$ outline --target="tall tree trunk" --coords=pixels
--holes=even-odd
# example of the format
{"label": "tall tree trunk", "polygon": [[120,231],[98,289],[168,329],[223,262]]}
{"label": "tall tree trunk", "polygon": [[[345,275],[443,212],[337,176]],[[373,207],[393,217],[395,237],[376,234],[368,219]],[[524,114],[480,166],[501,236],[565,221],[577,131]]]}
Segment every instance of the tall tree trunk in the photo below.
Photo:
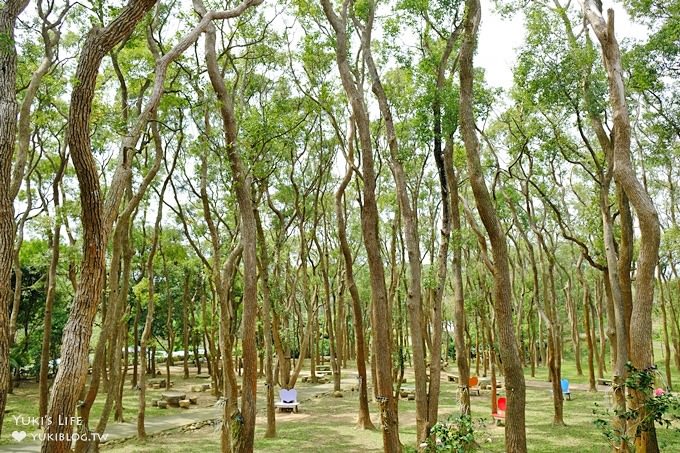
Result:
{"label": "tall tree trunk", "polygon": [[[370,127],[368,112],[348,62],[348,42],[347,29],[348,3],[344,3],[339,17],[329,0],[322,0],[323,10],[333,29],[336,37],[336,60],[344,89],[349,99],[352,113],[357,127],[361,150],[363,185],[363,204],[361,208],[361,222],[363,241],[366,249],[369,272],[372,303],[372,317],[374,340],[374,349],[381,352],[374,356],[376,366],[376,391],[381,410],[381,420],[384,450],[388,452],[401,452],[398,427],[398,408],[392,385],[391,338],[391,315],[388,302],[383,263],[380,248],[378,221],[379,217],[376,196],[376,176]],[[362,37],[363,48],[370,46],[370,27],[367,26]]]}
{"label": "tall tree trunk", "polygon": [[464,38],[460,53],[460,106],[461,130],[465,145],[470,182],[479,214],[490,239],[493,257],[494,275],[494,301],[501,358],[503,366],[508,397],[505,436],[507,451],[518,452],[526,452],[525,413],[525,383],[513,328],[510,278],[509,274],[507,245],[504,232],[499,221],[485,182],[479,155],[479,143],[476,135],[473,108],[473,55],[477,40],[477,33],[481,15],[480,0],[467,0]]}
{"label": "tall tree trunk", "polygon": [[[145,422],[145,416],[146,402],[145,397],[146,391],[147,347],[152,334],[152,329],[155,307],[154,258],[159,246],[160,226],[162,216],[163,198],[163,194],[160,194],[157,215],[155,222],[151,247],[146,262],[146,272],[148,296],[147,301],[147,313],[143,330],[140,341],[140,351],[141,363],[139,369],[138,383],[139,397],[139,401],[137,419],[137,437],[142,440],[146,439]],[[155,362],[155,353],[150,360]]]}
{"label": "tall tree trunk", "polygon": [[183,375],[184,379],[189,379],[189,328],[188,305],[190,302],[189,290],[190,291],[191,274],[188,268],[185,272],[185,276],[183,288],[182,305],[182,344],[184,353],[183,356]]}
{"label": "tall tree trunk", "polygon": [[[74,88],[71,98],[68,125],[68,142],[79,183],[83,229],[83,255],[81,269],[81,277],[70,314],[64,330],[62,345],[62,362],[54,382],[48,415],[52,420],[67,419],[73,416],[78,397],[87,377],[89,343],[94,319],[100,299],[104,275],[107,231],[106,227],[109,222],[104,216],[99,177],[90,144],[89,123],[99,67],[104,56],[131,33],[138,21],[155,4],[155,0],[131,0],[108,27],[91,29],[85,40],[76,72],[76,78],[79,82]],[[42,452],[59,453],[70,450],[72,425],[54,423],[45,428],[46,437],[42,444]]]}
{"label": "tall tree trunk", "polygon": [[17,18],[28,4],[28,0],[8,0],[0,10],[0,35],[4,37],[0,50],[0,65],[3,69],[0,73],[0,180],[4,181],[0,186],[0,434],[1,434],[10,382],[10,370],[9,351],[11,342],[8,310],[12,297],[11,282],[12,262],[15,234],[13,199],[10,192],[11,172],[16,139],[18,106],[16,96],[17,53],[14,43],[15,29]]}
{"label": "tall tree trunk", "polygon": [[364,335],[363,317],[359,295],[354,278],[353,265],[353,259],[347,238],[345,209],[343,204],[345,191],[352,179],[353,173],[355,129],[353,117],[350,122],[347,144],[348,148],[346,173],[335,194],[335,207],[338,239],[345,266],[345,278],[351,300],[354,325],[356,348],[356,361],[358,374],[359,408],[356,426],[362,429],[375,429],[370,417],[368,405],[366,358],[366,343]]}
{"label": "tall tree trunk", "polygon": [[50,245],[52,254],[50,260],[50,264],[47,276],[47,295],[46,293],[42,344],[40,361],[39,384],[39,415],[43,420],[46,417],[48,408],[49,372],[49,365],[51,345],[52,325],[52,316],[53,306],[56,295],[57,270],[60,254],[60,239],[62,223],[62,216],[59,185],[65,171],[67,163],[66,155],[62,154],[59,167],[56,173],[52,187],[53,191],[53,202],[55,211],[53,231],[50,236]]}
{"label": "tall tree trunk", "polygon": [[272,309],[271,294],[269,274],[269,258],[267,245],[258,211],[255,211],[256,217],[257,234],[259,245],[259,266],[261,278],[263,299],[263,310],[262,315],[263,321],[265,357],[265,363],[267,414],[267,428],[265,434],[265,438],[272,438],[276,437],[276,421],[274,399],[274,381],[271,313]]}
{"label": "tall tree trunk", "polygon": [[[209,77],[218,99],[220,112],[222,118],[228,156],[233,177],[233,189],[236,195],[239,212],[241,240],[243,247],[244,284],[243,291],[242,346],[244,366],[242,388],[241,412],[231,415],[232,421],[241,425],[231,430],[235,436],[233,447],[235,452],[248,452],[253,450],[255,429],[257,377],[256,325],[257,321],[257,269],[256,224],[251,195],[251,182],[237,147],[237,127],[232,98],[228,91],[218,65],[215,47],[216,39],[215,26],[209,26],[206,33],[205,51]],[[200,4],[198,13],[205,14],[205,8]],[[196,0],[195,5],[199,4],[201,0]]]}
{"label": "tall tree trunk", "polygon": [[[404,232],[404,236],[408,257],[409,278],[407,304],[409,324],[411,332],[411,348],[413,356],[413,366],[415,378],[416,424],[417,445],[424,442],[428,437],[430,424],[428,418],[428,389],[425,350],[423,340],[425,335],[423,313],[422,268],[421,255],[417,225],[417,212],[413,207],[409,197],[404,170],[400,160],[397,137],[392,115],[382,83],[372,56],[370,36],[375,10],[375,3],[371,3],[362,38],[362,50],[372,81],[372,90],[378,101],[379,108],[386,128],[386,137],[391,157],[390,165],[394,178]],[[439,354],[436,355],[437,369],[440,362]],[[442,327],[440,322],[438,327],[439,333]],[[442,159],[441,153],[436,159]]]}
{"label": "tall tree trunk", "polygon": [[[470,376],[469,355],[465,343],[466,322],[462,273],[462,235],[460,217],[458,185],[458,178],[453,168],[448,143],[444,161],[446,169],[451,172],[448,180],[451,209],[451,221],[453,228],[453,258],[452,262],[454,310],[454,336],[457,368],[459,374],[460,410],[462,416],[470,413],[469,374]],[[479,351],[477,351],[477,365],[479,358]]]}
{"label": "tall tree trunk", "polygon": [[583,273],[581,266],[584,257],[580,257],[576,267],[578,279],[580,284],[583,289],[583,308],[585,329],[588,353],[587,359],[588,363],[589,392],[597,392],[594,365],[594,355],[596,348],[594,338],[594,330],[591,326],[591,298],[590,287]]}
{"label": "tall tree trunk", "polygon": [[660,306],[662,314],[662,329],[663,335],[664,357],[664,361],[666,378],[667,390],[672,390],[671,356],[670,343],[669,339],[667,314],[666,305],[666,300],[663,282],[662,278],[659,278],[659,290],[661,302]]}
{"label": "tall tree trunk", "polygon": [[[620,51],[614,28],[614,11],[609,8],[607,22],[589,0],[584,3],[585,14],[600,42],[602,48],[604,64],[608,76],[610,100],[613,112],[614,148],[614,177],[633,206],[638,218],[640,229],[640,249],[636,277],[636,299],[632,309],[630,325],[631,363],[636,370],[646,370],[654,365],[652,355],[652,323],[651,318],[654,294],[654,275],[658,260],[660,240],[660,228],[658,214],[651,198],[644,187],[637,178],[631,162],[630,143],[631,129],[623,77]],[[654,422],[647,419],[648,412],[646,408],[650,392],[645,389],[632,391],[631,409],[636,410],[637,417],[632,421],[635,428],[635,448],[638,453],[653,453],[659,451]]]}

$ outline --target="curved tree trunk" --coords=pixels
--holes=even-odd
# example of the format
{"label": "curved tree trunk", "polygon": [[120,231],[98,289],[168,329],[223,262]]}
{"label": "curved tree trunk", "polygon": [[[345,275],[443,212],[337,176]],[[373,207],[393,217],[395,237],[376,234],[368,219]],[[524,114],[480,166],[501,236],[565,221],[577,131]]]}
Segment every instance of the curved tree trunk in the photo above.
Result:
{"label": "curved tree trunk", "polygon": [[10,374],[9,351],[11,340],[9,336],[9,317],[8,308],[12,299],[11,281],[12,262],[15,234],[13,199],[8,182],[10,181],[17,129],[17,121],[18,107],[16,99],[16,85],[17,55],[14,43],[14,31],[17,19],[28,3],[28,0],[8,0],[0,10],[0,35],[4,37],[0,50],[0,65],[3,69],[0,73],[0,180],[4,181],[0,186],[0,434],[2,430],[2,423],[4,419],[7,396],[10,386]]}
{"label": "curved tree trunk", "polygon": [[364,337],[363,317],[360,300],[353,273],[353,260],[350,247],[347,239],[345,210],[343,204],[345,191],[352,178],[353,170],[353,154],[355,134],[354,122],[353,117],[350,121],[350,130],[348,137],[347,171],[335,194],[335,209],[339,243],[345,266],[345,279],[352,303],[352,308],[354,323],[356,350],[356,361],[358,374],[359,408],[357,419],[357,427],[364,429],[375,429],[370,417],[368,405],[366,358],[366,343]]}
{"label": "curved tree trunk", "polygon": [[272,309],[270,284],[269,275],[269,256],[267,250],[266,242],[259,215],[256,210],[256,221],[258,240],[260,245],[259,252],[259,266],[262,284],[263,304],[263,310],[262,315],[263,321],[265,356],[265,363],[267,414],[267,428],[265,434],[265,438],[272,438],[276,437],[276,419],[274,401],[274,381],[273,358],[272,333],[272,324],[271,315]]}
{"label": "curved tree trunk", "polygon": [[[349,42],[347,34],[348,2],[344,4],[339,17],[329,0],[322,0],[323,10],[333,29],[336,37],[336,60],[344,89],[349,99],[352,114],[356,123],[362,153],[363,203],[361,210],[361,222],[363,241],[366,249],[370,280],[372,304],[372,318],[374,338],[373,348],[381,353],[374,356],[375,365],[376,391],[381,410],[381,419],[384,450],[388,452],[401,452],[398,427],[398,405],[393,393],[391,351],[391,315],[388,302],[383,263],[380,250],[379,231],[379,217],[376,196],[376,176],[369,116],[348,61],[348,46]],[[365,47],[370,44],[370,27],[366,27],[362,42]]]}
{"label": "curved tree trunk", "polygon": [[[633,367],[637,370],[646,370],[654,365],[652,355],[652,325],[651,318],[654,294],[654,275],[658,260],[660,240],[660,228],[658,214],[651,198],[642,184],[637,178],[631,162],[631,128],[626,97],[620,51],[614,28],[614,12],[611,8],[607,12],[608,17],[606,22],[590,0],[585,0],[584,7],[586,16],[602,47],[604,64],[608,77],[610,101],[613,113],[614,134],[613,169],[614,177],[633,206],[638,217],[640,229],[640,249],[636,277],[636,299],[632,309],[630,324],[630,354]],[[631,421],[634,427],[635,447],[638,453],[651,453],[659,451],[655,430],[654,421],[646,420],[647,412],[645,407],[649,393],[646,388],[644,391],[633,390],[631,408],[637,411],[637,417]]]}
{"label": "curved tree trunk", "polygon": [[476,135],[473,108],[473,56],[481,13],[479,0],[467,0],[464,38],[460,53],[460,116],[461,131],[465,144],[469,176],[478,211],[491,242],[494,272],[494,301],[500,350],[508,396],[505,434],[506,450],[519,453],[527,451],[525,425],[525,383],[513,328],[514,324],[512,320],[511,286],[508,263],[507,243],[486,185],[479,157],[479,143]]}
{"label": "curved tree trunk", "polygon": [[[155,4],[155,0],[131,0],[111,24],[103,29],[97,28],[92,29],[85,40],[76,72],[77,83],[71,97],[68,125],[68,142],[79,183],[83,229],[83,255],[81,269],[81,280],[78,285],[73,306],[64,330],[62,345],[62,362],[54,382],[48,415],[52,420],[67,419],[73,416],[80,391],[84,386],[88,365],[88,352],[94,319],[100,299],[104,275],[107,231],[97,167],[90,146],[89,123],[99,67],[104,56],[131,33],[138,21]],[[54,423],[45,428],[46,435],[42,445],[42,452],[67,452],[70,448],[70,437],[73,431],[73,425]]]}
{"label": "curved tree trunk", "polygon": [[[242,386],[242,399],[240,413],[231,414],[231,421],[239,424],[238,428],[231,427],[234,438],[233,446],[234,452],[249,452],[253,450],[255,430],[257,378],[256,326],[257,320],[257,269],[256,224],[251,195],[251,183],[237,147],[237,126],[233,103],[218,66],[216,50],[216,33],[214,25],[206,29],[205,51],[209,78],[218,98],[220,113],[222,118],[226,143],[226,151],[230,164],[233,177],[233,189],[236,195],[239,212],[241,240],[243,246],[244,284],[243,290],[242,345],[244,367]],[[201,14],[205,14],[205,10],[200,1],[193,2]],[[261,2],[251,2],[256,4]]]}

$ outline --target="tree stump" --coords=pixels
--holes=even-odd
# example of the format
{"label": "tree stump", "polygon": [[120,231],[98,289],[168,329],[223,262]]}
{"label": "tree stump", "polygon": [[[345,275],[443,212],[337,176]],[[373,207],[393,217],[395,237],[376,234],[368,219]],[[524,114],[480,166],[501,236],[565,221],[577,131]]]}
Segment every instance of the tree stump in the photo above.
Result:
{"label": "tree stump", "polygon": [[189,397],[190,404],[195,405],[197,404],[197,397],[193,396],[194,397]]}
{"label": "tree stump", "polygon": [[189,399],[181,399],[183,400],[179,400],[179,407],[182,408],[188,409],[190,405],[191,404]]}

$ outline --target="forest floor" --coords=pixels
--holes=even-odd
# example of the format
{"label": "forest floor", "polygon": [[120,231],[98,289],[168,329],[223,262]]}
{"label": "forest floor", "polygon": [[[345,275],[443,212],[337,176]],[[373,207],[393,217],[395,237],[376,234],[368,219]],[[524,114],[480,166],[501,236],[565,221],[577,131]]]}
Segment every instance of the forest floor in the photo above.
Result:
{"label": "forest floor", "polygon": [[[277,438],[265,439],[266,405],[263,392],[258,392],[258,410],[255,450],[265,452],[309,452],[326,451],[359,452],[382,451],[382,439],[379,430],[369,431],[354,429],[359,396],[350,390],[355,383],[355,369],[343,370],[343,398],[333,397],[333,382],[317,385],[299,382],[296,386],[301,404],[299,413],[276,413]],[[219,425],[220,409],[213,407],[216,398],[208,393],[191,393],[192,386],[210,381],[196,376],[192,368],[192,377],[185,381],[181,376],[181,368],[175,366],[172,370],[175,389],[199,396],[199,404],[187,410],[176,408],[160,409],[147,404],[146,427],[149,438],[142,442],[136,440],[137,393],[131,390],[125,391],[125,423],[109,422],[107,430],[108,438],[102,449],[112,453],[182,453],[219,451],[220,434]],[[553,402],[544,368],[537,369],[536,378],[531,378],[527,369],[527,434],[529,451],[541,453],[564,452],[610,452],[605,438],[593,422],[598,417],[609,419],[611,412],[608,389],[601,387],[597,393],[587,392],[587,378],[577,376],[573,365],[563,367],[563,375],[571,380],[572,399],[564,402],[565,428],[552,425]],[[38,427],[16,425],[14,416],[37,412],[37,384],[23,383],[10,398],[3,431],[5,440],[0,446],[0,450],[15,453],[39,451],[39,441],[31,439]],[[482,452],[504,452],[504,428],[496,426],[490,416],[490,390],[483,391],[480,396],[472,395],[472,411],[475,423],[475,438]],[[400,433],[402,444],[415,447],[415,402],[402,399],[399,404]],[[459,410],[456,396],[457,384],[447,381],[447,373],[443,371],[439,413],[442,421]],[[658,434],[662,451],[680,451],[680,432],[676,429],[659,428]],[[27,432],[27,438],[19,443],[6,436],[19,429]],[[96,424],[103,402],[104,394],[93,409],[92,425]],[[378,425],[377,403],[370,403],[373,424]],[[147,390],[148,400],[158,399],[163,390]],[[413,375],[407,370],[405,386],[413,386]]]}

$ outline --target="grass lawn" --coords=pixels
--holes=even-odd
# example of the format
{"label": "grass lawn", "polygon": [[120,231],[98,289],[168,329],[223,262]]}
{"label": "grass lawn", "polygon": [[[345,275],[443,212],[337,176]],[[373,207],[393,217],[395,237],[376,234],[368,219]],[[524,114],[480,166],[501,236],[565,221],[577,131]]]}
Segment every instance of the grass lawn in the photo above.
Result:
{"label": "grass lawn", "polygon": [[[309,396],[314,390],[318,394],[310,399],[302,398],[300,414],[277,414],[277,438],[268,439],[263,438],[266,421],[264,392],[258,392],[258,414],[255,449],[262,452],[363,452],[382,451],[382,439],[379,430],[363,431],[354,428],[358,398],[356,393],[349,391],[353,370],[346,370],[342,398],[334,398],[327,389],[298,381],[297,389]],[[549,389],[527,388],[526,426],[529,451],[533,453],[573,452],[596,453],[610,451],[605,438],[593,422],[597,417],[594,410],[609,420],[604,411],[610,406],[605,392],[591,393],[572,389],[572,401],[564,401],[564,417],[567,427],[552,426],[553,403]],[[219,451],[219,428],[206,426],[195,430],[173,429],[151,436],[144,444],[133,439],[102,446],[104,451],[117,453],[181,453]],[[475,422],[475,437],[482,452],[504,452],[504,427],[495,426],[490,416],[489,391],[482,391],[482,396],[472,396],[472,409]],[[13,416],[26,417],[37,416],[37,384],[23,382],[9,398],[3,431],[9,433],[16,429],[26,430],[29,435],[37,429],[35,425],[17,427]],[[415,447],[415,401],[401,400],[399,412],[401,441],[407,448]],[[456,384],[442,381],[440,404],[440,421],[457,412]],[[680,451],[680,432],[676,429],[658,428],[658,436],[662,451]],[[125,391],[124,403],[126,420],[134,422],[137,412],[137,392],[130,389],[128,384]],[[183,380],[178,367],[173,378],[176,390],[189,391],[192,385],[207,383],[208,379],[196,377],[192,370],[192,379]],[[566,359],[562,373],[574,383],[586,383],[588,378],[576,376],[573,360]],[[90,426],[96,425],[106,396],[102,392],[94,405]],[[147,403],[147,418],[170,414],[173,409],[158,409]],[[216,399],[207,392],[199,395],[200,405],[210,405]],[[163,390],[147,389],[148,402],[159,398]],[[374,424],[378,424],[378,407],[372,402],[370,408]],[[536,381],[545,381],[546,369],[538,368],[536,375]],[[407,371],[408,385],[413,385],[413,375]]]}
{"label": "grass lawn", "polygon": [[[357,405],[357,394],[345,390],[343,399],[326,395],[303,402],[299,414],[277,414],[277,437],[273,439],[264,439],[265,418],[264,401],[258,398],[258,415],[255,450],[263,452],[377,452],[382,451],[382,439],[379,431],[366,431],[354,429],[354,424]],[[552,424],[552,396],[548,390],[527,389],[527,435],[529,451],[539,453],[575,452],[584,453],[597,453],[610,451],[603,435],[593,423],[595,410],[603,414],[609,404],[604,392],[592,393],[577,391],[572,394],[572,400],[564,403],[564,418],[567,426],[555,428]],[[194,431],[173,430],[153,437],[143,444],[133,440],[121,444],[105,447],[105,451],[120,453],[170,453],[219,451],[219,430],[214,427],[205,427]],[[504,427],[495,426],[490,416],[489,391],[483,391],[481,396],[472,396],[472,410],[476,425],[475,437],[482,452],[504,452]],[[400,439],[406,447],[415,447],[415,401],[400,400]],[[440,418],[444,419],[458,410],[455,384],[446,382],[442,384],[442,394],[440,400]],[[680,451],[680,434],[677,430],[659,429],[658,436],[662,451]],[[378,420],[377,405],[372,402],[370,410],[375,424]]]}
{"label": "grass lawn", "polygon": [[[29,436],[40,431],[39,425],[30,419],[39,416],[38,384],[33,381],[21,381],[18,387],[14,388],[14,393],[9,395],[3,425],[3,433],[10,433],[15,430],[24,430]],[[124,389],[123,406],[123,416],[126,421],[136,420],[138,411],[139,397],[137,391],[131,389],[128,380]],[[147,405],[145,413],[147,418],[162,415],[167,415],[168,411],[151,406],[151,401],[160,399],[164,389],[158,389],[146,388]],[[175,386],[178,390],[189,391],[192,385],[210,383],[209,379],[193,377],[187,380],[182,379],[181,374],[172,376]],[[100,387],[100,393],[94,403],[90,415],[90,428],[94,430],[102,412],[106,396]],[[199,405],[208,405],[214,403],[214,398],[207,393],[203,393],[204,397],[199,398]],[[4,434],[0,440],[0,445],[10,444],[14,441]],[[109,421],[109,426],[113,425],[113,409]]]}

